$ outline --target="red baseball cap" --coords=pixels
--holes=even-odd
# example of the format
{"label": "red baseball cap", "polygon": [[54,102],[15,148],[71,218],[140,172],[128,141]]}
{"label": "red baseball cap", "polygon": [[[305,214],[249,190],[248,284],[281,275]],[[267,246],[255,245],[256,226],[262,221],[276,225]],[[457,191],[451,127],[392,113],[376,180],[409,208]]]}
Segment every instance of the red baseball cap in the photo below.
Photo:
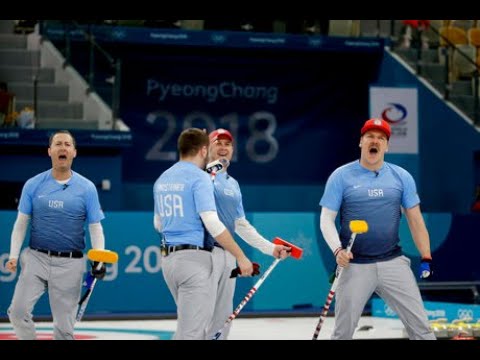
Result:
{"label": "red baseball cap", "polygon": [[361,135],[363,136],[365,132],[372,130],[379,130],[383,132],[387,135],[387,137],[388,141],[391,135],[391,130],[390,126],[385,120],[378,118],[373,118],[366,121],[361,130]]}
{"label": "red baseball cap", "polygon": [[228,130],[221,128],[220,128],[211,132],[209,136],[210,142],[212,143],[221,137],[224,137],[228,139],[233,142],[234,140],[232,135]]}

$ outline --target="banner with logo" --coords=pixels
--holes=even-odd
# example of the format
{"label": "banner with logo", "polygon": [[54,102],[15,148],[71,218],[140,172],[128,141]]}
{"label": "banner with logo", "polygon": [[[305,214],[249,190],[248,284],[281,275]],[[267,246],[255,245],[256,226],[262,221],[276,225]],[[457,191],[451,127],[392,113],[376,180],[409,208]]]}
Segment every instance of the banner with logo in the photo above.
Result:
{"label": "banner with logo", "polygon": [[[455,320],[469,320],[475,322],[480,319],[480,305],[476,304],[472,304],[452,303],[444,302],[424,301],[424,306],[429,320],[433,320],[441,318],[446,319],[446,321],[451,322]],[[372,315],[377,317],[398,318],[398,314],[380,298],[374,297],[371,302],[372,310]]]}
{"label": "banner with logo", "polygon": [[125,180],[131,182],[152,182],[178,159],[176,144],[179,135],[183,129],[194,126],[211,131],[220,126],[231,131],[235,139],[235,151],[231,173],[240,183],[261,185],[280,184],[301,185],[325,182],[334,168],[358,158],[358,141],[361,127],[368,115],[368,86],[376,77],[382,53],[379,49],[356,54],[354,62],[344,48],[313,51],[307,54],[303,52],[250,48],[244,49],[160,46],[125,46],[120,49],[123,65],[121,108],[121,116],[134,133],[133,146],[124,153]]}
{"label": "banner with logo", "polygon": [[282,49],[291,50],[314,51],[320,48],[330,50],[341,48],[345,51],[356,53],[363,53],[373,51],[382,51],[388,39],[378,38],[332,37],[299,35],[276,33],[263,33],[232,31],[202,31],[179,29],[156,28],[139,26],[82,25],[76,26],[67,22],[55,20],[48,20],[42,22],[41,34],[55,41],[64,41],[67,34],[72,42],[85,42],[85,32],[91,32],[97,42],[104,42],[118,44],[126,43],[137,44],[168,45],[225,47],[234,48]]}
{"label": "banner with logo", "polygon": [[418,96],[416,88],[378,87],[370,86],[370,117],[382,118],[390,124],[392,132],[389,145],[389,154],[418,154]]}
{"label": "banner with logo", "polygon": [[[159,247],[160,238],[153,228],[151,211],[114,212],[106,212],[106,218],[102,222],[106,236],[106,247],[119,254],[119,263],[108,265],[106,277],[97,284],[85,316],[128,315],[148,316],[152,314],[175,314],[176,307],[162,275],[162,259]],[[248,303],[242,311],[303,312],[321,309],[330,288],[328,278],[335,268],[335,260],[320,231],[318,212],[251,212],[246,214],[249,221],[262,235],[269,239],[279,236],[303,249],[302,259],[287,258],[276,267],[257,294]],[[474,214],[452,216],[448,213],[424,213],[426,225],[430,229],[432,256],[435,262],[434,277],[431,281],[420,283],[420,288],[432,295],[435,288],[442,289],[443,285],[458,302],[459,295],[468,295],[468,302],[479,301],[477,288],[480,284],[478,274],[478,256],[480,245],[476,237],[471,236],[478,228],[480,218]],[[11,273],[6,269],[10,248],[10,234],[17,215],[17,211],[0,211],[0,245],[0,319],[7,319],[7,310],[12,298],[19,272]],[[411,261],[412,270],[416,273],[420,262],[420,258],[410,234],[406,217],[401,217],[400,234],[402,248]],[[439,313],[427,303],[428,314],[453,319],[467,316],[480,319],[480,304],[470,308],[462,304],[451,314],[445,310]],[[272,264],[273,258],[260,252],[237,238],[239,244],[250,259],[260,264],[262,273]],[[257,277],[237,279],[234,301],[234,306],[238,305],[258,279]],[[51,314],[47,296],[43,296],[35,308],[34,316],[42,316]],[[372,313],[376,316],[396,316],[383,303],[377,306],[373,303]],[[90,246],[90,240],[86,239],[87,250]],[[29,242],[27,233],[24,246]],[[460,238],[463,246],[458,246]]]}
{"label": "banner with logo", "polygon": [[[152,212],[106,212],[106,218],[102,222],[106,236],[106,248],[118,253],[119,259],[118,263],[108,265],[105,278],[97,283],[85,313],[86,318],[91,316],[132,315],[147,317],[153,314],[175,314],[176,306],[163,277],[162,268],[162,258],[159,247],[160,237],[152,227]],[[242,313],[250,311],[290,311],[320,308],[328,291],[328,277],[334,263],[326,267],[321,259],[322,253],[326,257],[328,245],[323,241],[317,244],[318,220],[315,213],[247,213],[248,220],[267,238],[271,239],[279,234],[290,242],[302,248],[304,252],[301,259],[285,259],[272,273],[259,292],[245,307]],[[0,228],[5,229],[0,234],[0,319],[6,319],[8,310],[20,271],[13,273],[7,270],[5,265],[9,258],[10,232],[16,217],[16,211],[0,211]],[[271,265],[274,259],[249,246],[244,241],[236,240],[250,259],[259,264],[262,274]],[[256,282],[258,277],[237,279],[233,304],[237,306]],[[34,310],[34,316],[49,316],[51,312],[47,296],[42,296]],[[86,261],[85,270],[90,270],[90,264]],[[87,250],[90,246],[90,240],[86,239]],[[333,263],[331,253],[327,260]],[[29,243],[27,234],[24,247]],[[315,280],[315,286],[310,285]]]}

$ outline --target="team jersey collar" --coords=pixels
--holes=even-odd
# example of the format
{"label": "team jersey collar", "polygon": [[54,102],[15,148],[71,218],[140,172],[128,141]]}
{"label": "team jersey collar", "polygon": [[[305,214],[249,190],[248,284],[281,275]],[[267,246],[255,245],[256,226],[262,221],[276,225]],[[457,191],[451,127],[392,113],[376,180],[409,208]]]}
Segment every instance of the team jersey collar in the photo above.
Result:
{"label": "team jersey collar", "polygon": [[[70,178],[68,179],[67,183],[71,183],[76,176],[76,173],[72,170],[70,170],[71,174]],[[50,169],[49,176],[51,180],[56,181],[58,182],[59,181],[55,179],[53,175],[53,169]]]}
{"label": "team jersey collar", "polygon": [[384,160],[383,164],[381,168],[375,171],[365,168],[360,162],[360,158],[356,163],[358,168],[362,170],[363,172],[367,173],[371,173],[378,174],[377,176],[381,175],[385,170],[386,168],[386,163]]}

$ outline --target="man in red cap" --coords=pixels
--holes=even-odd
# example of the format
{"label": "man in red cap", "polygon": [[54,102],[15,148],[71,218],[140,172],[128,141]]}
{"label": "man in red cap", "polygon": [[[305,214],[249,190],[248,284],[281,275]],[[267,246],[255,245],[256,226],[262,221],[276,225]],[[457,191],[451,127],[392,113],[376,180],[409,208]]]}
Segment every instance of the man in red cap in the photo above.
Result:
{"label": "man in red cap", "polygon": [[211,132],[209,136],[210,140],[210,144],[214,143],[215,142],[221,138],[227,139],[232,145],[234,140],[232,135],[228,130],[221,128],[220,128]]}
{"label": "man in red cap", "polygon": [[[231,233],[236,233],[245,241],[265,254],[278,258],[286,258],[289,248],[282,245],[276,245],[262,237],[246,218],[243,207],[241,191],[238,182],[225,171],[221,171],[215,175],[214,184],[214,193],[217,210],[220,219]],[[215,240],[213,249],[214,275],[214,280],[217,287],[217,294],[214,315],[206,337],[212,339],[218,330],[222,329],[226,321],[233,311],[233,300],[236,281],[235,278],[230,278],[232,270],[236,267],[235,258],[226,251]],[[209,161],[213,162],[220,159],[226,159],[227,168],[232,158],[234,149],[233,144],[234,140],[232,135],[228,130],[218,129],[210,133]],[[229,328],[223,331],[219,340],[228,338]]]}
{"label": "man in red cap", "polygon": [[[419,278],[428,278],[432,273],[429,235],[420,210],[420,201],[413,176],[404,169],[398,166],[384,161],[385,152],[387,152],[391,131],[390,125],[384,119],[371,119],[365,122],[360,132],[361,158],[337,168],[329,177],[321,201],[320,229],[324,238],[336,258],[337,265],[344,268],[336,289],[335,326],[331,339],[351,339],[365,305],[373,293],[378,294],[398,314],[406,329],[410,339],[434,340],[435,336],[430,327],[416,280],[410,267],[410,260],[403,255],[398,234],[402,212],[406,215],[413,239],[422,259],[419,274]],[[369,231],[363,234],[358,234],[350,252],[346,250],[351,234],[349,227],[350,221],[360,219],[369,223]],[[336,215],[341,210],[341,231],[337,232],[335,224]]]}

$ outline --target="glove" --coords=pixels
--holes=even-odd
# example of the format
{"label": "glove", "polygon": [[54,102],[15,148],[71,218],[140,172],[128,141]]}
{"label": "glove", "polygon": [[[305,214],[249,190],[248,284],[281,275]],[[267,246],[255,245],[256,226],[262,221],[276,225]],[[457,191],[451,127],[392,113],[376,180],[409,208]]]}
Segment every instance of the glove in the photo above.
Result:
{"label": "glove", "polygon": [[105,277],[106,271],[106,266],[103,262],[100,269],[97,269],[99,262],[94,261],[92,264],[92,268],[91,272],[92,276],[99,280],[101,280]]}
{"label": "glove", "polygon": [[430,278],[433,274],[432,263],[432,259],[426,258],[422,258],[420,265],[419,271],[419,275],[421,279],[425,279]]}
{"label": "glove", "polygon": [[[260,265],[257,263],[254,262],[252,263],[253,267],[253,271],[252,276],[259,275],[260,273]],[[230,278],[234,278],[241,274],[240,268],[239,267],[235,267],[231,272]]]}

